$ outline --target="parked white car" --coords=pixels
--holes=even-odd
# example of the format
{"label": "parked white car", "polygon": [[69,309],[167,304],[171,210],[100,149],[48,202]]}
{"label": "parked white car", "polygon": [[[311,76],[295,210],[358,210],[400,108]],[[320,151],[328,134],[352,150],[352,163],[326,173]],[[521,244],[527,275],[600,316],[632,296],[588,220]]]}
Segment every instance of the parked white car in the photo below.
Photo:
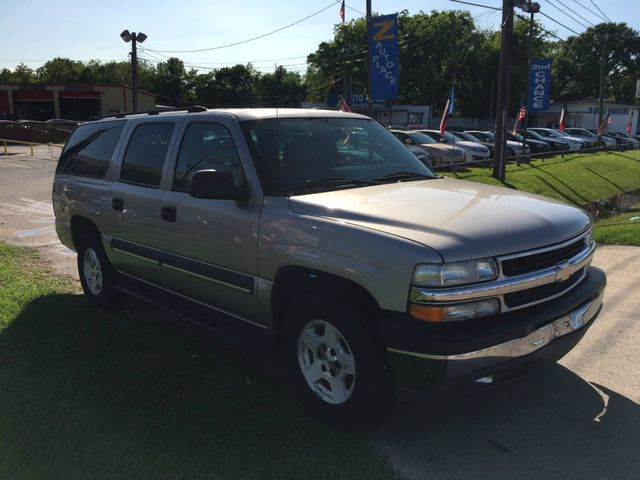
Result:
{"label": "parked white car", "polygon": [[491,157],[490,149],[486,146],[480,143],[466,140],[461,140],[453,135],[451,132],[445,132],[444,137],[438,130],[418,130],[421,132],[429,136],[437,142],[451,144],[465,150],[468,160],[483,160],[490,159]]}
{"label": "parked white car", "polygon": [[583,140],[576,137],[565,134],[558,130],[547,128],[540,128],[536,127],[534,128],[530,128],[527,130],[533,131],[544,137],[550,138],[561,141],[567,145],[569,151],[574,151],[579,150],[582,148],[587,148],[587,143]]}
{"label": "parked white car", "polygon": [[[581,139],[593,144],[593,146],[597,146],[598,139],[598,135],[586,129],[580,128],[567,128],[565,133],[570,135]],[[615,139],[605,136],[600,136],[601,140],[605,147],[615,147],[617,143]]]}

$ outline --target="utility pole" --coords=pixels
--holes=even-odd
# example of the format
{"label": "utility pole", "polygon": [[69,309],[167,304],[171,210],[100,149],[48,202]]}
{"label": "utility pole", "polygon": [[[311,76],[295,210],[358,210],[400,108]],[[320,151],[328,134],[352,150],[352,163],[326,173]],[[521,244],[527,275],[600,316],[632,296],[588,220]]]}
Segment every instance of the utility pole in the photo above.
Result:
{"label": "utility pole", "polygon": [[505,177],[504,149],[505,143],[504,126],[509,109],[509,105],[511,77],[511,56],[513,37],[514,0],[503,0],[502,11],[501,45],[499,69],[498,88],[496,114],[496,144],[493,169],[493,176],[500,181],[504,181]]}
{"label": "utility pole", "polygon": [[602,42],[601,53],[600,77],[599,94],[598,126],[597,128],[598,132],[598,147],[602,142],[601,138],[602,136],[600,132],[604,117],[604,92],[605,70],[605,47],[604,42]]}
{"label": "utility pole", "polygon": [[371,96],[372,94],[372,81],[371,58],[371,49],[369,39],[369,33],[371,29],[371,21],[372,9],[371,0],[366,0],[366,13],[367,35],[367,50],[368,54],[367,65],[367,91],[368,113],[369,117],[373,118],[373,105]]}
{"label": "utility pole", "polygon": [[[137,47],[137,42],[143,43],[147,37],[144,33],[129,32],[128,30],[124,30],[120,35],[123,41],[127,42],[131,42],[132,46],[131,53],[131,68],[132,90],[133,112],[138,111],[138,70]],[[126,105],[123,106],[126,112]]]}

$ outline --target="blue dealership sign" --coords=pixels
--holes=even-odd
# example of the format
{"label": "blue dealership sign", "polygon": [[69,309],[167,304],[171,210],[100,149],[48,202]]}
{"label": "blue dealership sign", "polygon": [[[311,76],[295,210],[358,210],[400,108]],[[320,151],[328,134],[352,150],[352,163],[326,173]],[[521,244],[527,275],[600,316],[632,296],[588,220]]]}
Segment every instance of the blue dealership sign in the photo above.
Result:
{"label": "blue dealership sign", "polygon": [[371,65],[371,98],[378,100],[393,100],[398,97],[399,68],[398,23],[397,14],[373,17],[370,22],[369,35],[369,43],[371,55],[369,60]]}
{"label": "blue dealership sign", "polygon": [[529,105],[529,111],[534,112],[547,111],[549,106],[551,81],[551,60],[533,60],[531,65],[530,78]]}

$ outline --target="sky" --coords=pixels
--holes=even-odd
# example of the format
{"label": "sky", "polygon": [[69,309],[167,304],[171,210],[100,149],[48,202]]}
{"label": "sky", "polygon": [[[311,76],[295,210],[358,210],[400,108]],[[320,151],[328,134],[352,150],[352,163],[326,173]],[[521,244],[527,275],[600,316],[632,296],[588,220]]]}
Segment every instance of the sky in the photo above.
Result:
{"label": "sky", "polygon": [[[289,69],[304,72],[306,55],[314,51],[319,43],[331,39],[334,26],[339,22],[339,4],[332,0],[273,0],[269,1],[247,0],[225,1],[213,0],[138,0],[134,1],[56,0],[2,0],[3,17],[0,21],[0,67],[13,68],[22,61],[34,69],[56,56],[82,60],[126,60],[131,46],[120,39],[119,34],[124,29],[145,33],[149,38],[141,45],[140,57],[156,62],[164,59],[163,55],[179,56],[187,64],[198,65],[200,70],[250,62],[262,72],[273,71],[275,63],[285,65]],[[481,27],[498,29],[500,12],[461,4],[448,0],[416,1],[372,0],[374,13],[386,14],[405,9],[412,13],[435,10],[470,10]],[[547,0],[538,0],[544,12],[580,33],[586,29],[553,7],[563,3],[593,23],[600,20],[579,3],[597,12],[590,0]],[[640,0],[594,0],[612,21],[629,23],[633,28],[640,30]],[[324,11],[296,25],[259,40],[232,47],[193,53],[159,53],[145,50],[190,50],[217,47],[266,33],[299,20],[326,7]],[[348,0],[347,20],[361,16],[365,8],[365,0]],[[564,38],[572,32],[541,17],[545,27]],[[469,0],[476,3],[499,7],[500,0]],[[575,15],[582,23],[587,23]]]}

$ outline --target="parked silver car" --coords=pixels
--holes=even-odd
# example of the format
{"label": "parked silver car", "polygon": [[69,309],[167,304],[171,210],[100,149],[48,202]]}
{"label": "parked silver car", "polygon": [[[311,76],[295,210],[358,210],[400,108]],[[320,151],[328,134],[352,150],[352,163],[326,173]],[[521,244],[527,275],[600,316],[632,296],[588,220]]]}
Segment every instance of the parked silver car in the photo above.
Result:
{"label": "parked silver car", "polygon": [[472,160],[476,161],[483,160],[489,160],[491,157],[490,149],[486,146],[478,142],[471,141],[458,138],[452,132],[445,132],[443,136],[438,130],[421,130],[419,131],[429,136],[438,142],[445,143],[463,149],[467,156],[468,160]]}
{"label": "parked silver car", "polygon": [[386,409],[395,396],[433,396],[453,390],[483,388],[560,358],[577,344],[600,312],[606,280],[603,271],[591,265],[595,247],[589,215],[574,207],[532,194],[436,176],[383,127],[365,116],[334,111],[285,109],[243,109],[211,110],[192,108],[188,111],[123,115],[80,125],[69,139],[60,158],[52,188],[57,233],[63,244],[76,251],[81,285],[91,305],[112,309],[127,294],[179,314],[175,317],[207,330],[282,349],[293,386],[306,406],[330,423],[361,422]]}
{"label": "parked silver car", "polygon": [[590,143],[576,137],[571,136],[558,130],[548,128],[532,127],[527,129],[539,134],[543,137],[546,137],[563,142],[567,147],[568,151],[574,151],[579,150],[585,148],[589,148]]}
{"label": "parked silver car", "polygon": [[[598,145],[598,135],[595,133],[589,130],[581,128],[566,128],[565,133],[585,141],[590,147],[594,147]],[[615,139],[604,136],[600,136],[600,140],[605,147],[615,147],[617,143]]]}

